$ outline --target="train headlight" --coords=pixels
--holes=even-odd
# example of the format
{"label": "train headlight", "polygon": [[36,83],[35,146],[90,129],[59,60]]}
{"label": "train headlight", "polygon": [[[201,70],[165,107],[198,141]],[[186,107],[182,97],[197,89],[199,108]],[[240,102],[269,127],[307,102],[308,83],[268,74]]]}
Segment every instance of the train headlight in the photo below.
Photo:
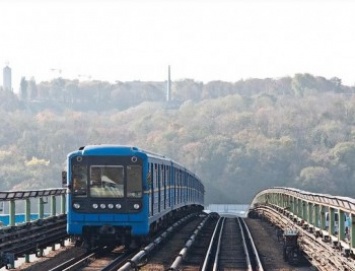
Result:
{"label": "train headlight", "polygon": [[80,207],[81,207],[79,203],[74,203],[73,206],[75,209],[80,209]]}
{"label": "train headlight", "polygon": [[135,210],[136,208],[136,210],[140,208],[140,205],[139,204],[134,204],[133,206]]}
{"label": "train headlight", "polygon": [[94,203],[93,205],[92,203],[92,207],[95,209],[99,208],[98,207],[98,204]]}
{"label": "train headlight", "polygon": [[108,204],[108,208],[111,209],[113,209],[114,205],[112,204]]}
{"label": "train headlight", "polygon": [[100,208],[103,209],[107,208],[106,207],[106,204],[102,204],[104,203],[100,204]]}
{"label": "train headlight", "polygon": [[121,204],[117,204],[114,206],[118,209],[121,209],[122,205],[121,207]]}

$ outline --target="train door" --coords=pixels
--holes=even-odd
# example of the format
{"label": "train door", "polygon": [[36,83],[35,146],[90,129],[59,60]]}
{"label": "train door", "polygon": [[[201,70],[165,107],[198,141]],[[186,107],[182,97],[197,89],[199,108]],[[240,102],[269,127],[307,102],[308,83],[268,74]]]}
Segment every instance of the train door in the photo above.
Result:
{"label": "train door", "polygon": [[180,201],[181,203],[184,202],[184,190],[185,176],[185,172],[183,171],[181,171],[180,190]]}
{"label": "train door", "polygon": [[181,203],[184,202],[184,194],[185,194],[184,192],[185,188],[184,190],[185,184],[185,172],[182,171],[181,174],[181,193],[180,197],[181,199],[180,201]]}
{"label": "train door", "polygon": [[166,166],[166,176],[165,180],[166,179],[165,183],[166,189],[166,208],[169,208],[171,206],[170,203],[170,194],[169,190],[170,174],[169,175],[170,171],[170,166]]}
{"label": "train door", "polygon": [[167,166],[163,165],[163,196],[164,194],[163,199],[163,209],[165,210],[167,207],[167,193],[166,188],[167,172]]}
{"label": "train door", "polygon": [[153,206],[154,210],[153,209],[154,214],[160,213],[159,212],[159,202],[160,198],[159,193],[159,168],[157,164],[154,164],[154,187],[153,192],[154,202]]}
{"label": "train door", "polygon": [[178,203],[179,205],[182,201],[181,199],[182,193],[181,189],[182,187],[182,172],[180,169],[178,172],[178,183],[177,181],[178,187]]}
{"label": "train door", "polygon": [[160,214],[161,210],[161,169],[158,164],[157,167],[157,197],[158,211]]}
{"label": "train door", "polygon": [[188,186],[187,183],[189,178],[189,174],[186,172],[184,172],[184,202],[187,202],[187,196],[189,192],[188,190]]}
{"label": "train door", "polygon": [[187,174],[186,181],[186,199],[187,203],[189,200],[190,188],[190,184],[189,186],[190,182],[190,176],[191,175]]}
{"label": "train door", "polygon": [[168,193],[167,195],[168,207],[172,207],[172,201],[173,197],[171,192],[172,190],[171,184],[172,182],[172,168],[169,164],[167,174],[167,193]]}
{"label": "train door", "polygon": [[159,193],[159,168],[157,164],[154,164],[154,169],[153,173],[154,177],[154,184],[153,195],[154,199],[153,208],[154,214],[160,213],[158,212],[160,211],[159,208],[160,196]]}
{"label": "train door", "polygon": [[179,204],[179,181],[180,179],[179,174],[179,170],[176,171],[175,186],[175,204]]}
{"label": "train door", "polygon": [[190,202],[191,202],[191,188],[192,190],[191,183],[191,179],[190,174],[187,179],[187,201]]}
{"label": "train door", "polygon": [[177,205],[178,203],[178,183],[179,179],[178,175],[179,173],[177,169],[175,169],[174,187],[174,204]]}
{"label": "train door", "polygon": [[175,181],[175,169],[172,165],[170,168],[169,175],[169,188],[170,202],[170,206],[173,207],[175,203],[175,189],[174,185]]}
{"label": "train door", "polygon": [[152,163],[149,165],[150,169],[150,173],[149,171],[150,177],[150,181],[148,182],[150,193],[149,200],[149,204],[150,216],[153,216],[154,212],[154,180],[155,182],[154,175],[154,165]]}

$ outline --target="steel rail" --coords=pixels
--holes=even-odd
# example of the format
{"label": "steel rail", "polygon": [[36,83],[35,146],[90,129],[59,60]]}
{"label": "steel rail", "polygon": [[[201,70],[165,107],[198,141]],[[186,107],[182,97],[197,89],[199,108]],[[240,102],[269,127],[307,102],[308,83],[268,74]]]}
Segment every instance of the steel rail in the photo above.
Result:
{"label": "steel rail", "polygon": [[128,271],[134,269],[138,267],[140,262],[150,253],[172,233],[179,226],[184,222],[189,219],[193,217],[195,214],[191,214],[187,216],[176,222],[171,226],[152,242],[145,247],[141,250],[131,259],[121,267],[116,271]]}
{"label": "steel rail", "polygon": [[75,270],[87,264],[88,261],[91,261],[89,260],[97,255],[96,251],[91,253],[86,253],[82,255],[75,258],[72,258],[51,269],[48,271],[68,271]]}
{"label": "steel rail", "polygon": [[207,251],[206,256],[204,260],[203,267],[202,265],[201,271],[207,271],[208,262],[209,262],[212,252],[213,245],[220,226],[221,222],[223,218],[221,217],[220,217],[217,222],[215,229],[211,238],[211,240]]}
{"label": "steel rail", "polygon": [[197,226],[193,233],[186,242],[184,246],[180,251],[178,255],[175,259],[171,265],[167,270],[175,271],[179,270],[179,267],[182,261],[186,256],[190,248],[194,243],[197,236],[201,230],[204,226],[207,220],[211,218],[211,216],[209,215]]}
{"label": "steel rail", "polygon": [[[238,221],[241,227],[241,223],[242,223],[249,239],[250,244],[251,244],[254,255],[256,262],[256,267],[258,271],[264,271],[263,266],[260,259],[259,254],[257,250],[256,246],[254,242],[254,240],[246,223],[244,219],[239,218]],[[243,243],[244,241],[244,232],[242,231],[243,239]],[[246,253],[250,254],[247,251],[249,250],[246,250]],[[242,227],[240,228],[242,229]]]}
{"label": "steel rail", "polygon": [[220,250],[222,237],[224,226],[225,220],[226,218],[224,217],[222,221],[222,223],[219,233],[217,246],[217,250],[216,250],[214,262],[213,267],[213,271],[217,271],[218,269],[218,263]]}
{"label": "steel rail", "polygon": [[[252,265],[251,263],[249,251],[247,246],[246,239],[244,233],[243,226],[242,228],[242,223],[239,221],[242,219],[238,218],[237,217],[237,222],[238,222],[242,239],[243,245],[244,250],[246,255],[247,269],[248,271],[252,271]],[[255,254],[255,249],[254,252],[253,250],[254,254]]]}

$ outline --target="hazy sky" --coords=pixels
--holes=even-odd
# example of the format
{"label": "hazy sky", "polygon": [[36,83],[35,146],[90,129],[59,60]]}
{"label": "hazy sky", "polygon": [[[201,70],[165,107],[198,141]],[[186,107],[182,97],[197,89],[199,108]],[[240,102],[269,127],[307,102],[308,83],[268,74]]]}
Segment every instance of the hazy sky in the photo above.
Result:
{"label": "hazy sky", "polygon": [[[163,0],[157,1],[143,0],[63,0],[59,1],[43,0],[0,0],[0,65],[1,69],[8,61],[13,73],[13,87],[17,93],[21,76],[28,78],[33,76],[38,82],[60,76],[70,79],[79,78],[84,79],[88,78],[113,82],[137,80],[146,81],[164,81],[167,76],[167,66],[171,64],[172,80],[176,80],[188,78],[204,82],[219,80],[234,82],[241,79],[292,76],[296,73],[307,73],[328,78],[336,76],[342,79],[344,84],[355,85],[355,1],[336,0],[258,0]],[[2,71],[0,75],[2,86]]]}

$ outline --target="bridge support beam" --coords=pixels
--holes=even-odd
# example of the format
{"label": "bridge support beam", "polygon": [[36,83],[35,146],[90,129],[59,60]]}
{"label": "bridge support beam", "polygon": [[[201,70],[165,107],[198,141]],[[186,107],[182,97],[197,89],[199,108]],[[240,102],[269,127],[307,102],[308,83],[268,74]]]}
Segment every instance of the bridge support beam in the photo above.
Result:
{"label": "bridge support beam", "polygon": [[314,222],[317,228],[318,227],[319,229],[320,225],[320,214],[319,216],[320,209],[318,204],[315,204],[314,207]]}
{"label": "bridge support beam", "polygon": [[302,202],[302,220],[307,221],[307,212],[308,206],[307,202],[303,201]]}
{"label": "bridge support beam", "polygon": [[339,230],[338,234],[339,240],[345,240],[345,215],[344,211],[340,210],[339,209],[338,226]]}
{"label": "bridge support beam", "polygon": [[[15,200],[11,200],[9,203],[9,226],[15,226]],[[14,268],[14,264],[13,262],[15,261],[10,261],[10,263],[6,265],[9,269],[13,269]]]}
{"label": "bridge support beam", "polygon": [[307,214],[308,216],[307,221],[309,224],[313,224],[313,204],[309,202],[308,205],[308,214]]}
{"label": "bridge support beam", "polygon": [[14,226],[15,224],[15,201],[13,200],[12,199],[9,203],[9,224],[10,226]]}
{"label": "bridge support beam", "polygon": [[325,217],[326,213],[326,208],[327,207],[323,206],[321,208],[321,218],[320,222],[321,220],[321,225],[320,225],[322,230],[326,229],[326,221]]}
{"label": "bridge support beam", "polygon": [[[29,198],[25,200],[25,220],[26,222],[30,222],[31,220],[31,202]],[[24,256],[26,264],[27,263],[31,262],[30,261],[30,256],[29,254],[25,254]]]}
{"label": "bridge support beam", "polygon": [[292,213],[297,214],[297,200],[294,196],[292,199]]}
{"label": "bridge support beam", "polygon": [[51,196],[51,215],[54,216],[56,215],[56,198],[55,196]]}
{"label": "bridge support beam", "polygon": [[61,196],[61,213],[64,214],[66,213],[66,195],[64,194],[62,195]]}
{"label": "bridge support beam", "polygon": [[351,247],[354,248],[355,248],[355,214],[351,214],[351,237],[350,235],[351,241]]}
{"label": "bridge support beam", "polygon": [[331,208],[330,206],[329,211],[329,216],[328,220],[329,224],[329,232],[331,235],[335,233],[335,212],[334,208]]}
{"label": "bridge support beam", "polygon": [[40,219],[44,217],[44,204],[46,204],[46,200],[45,202],[43,198],[39,198],[38,205],[38,218]]}
{"label": "bridge support beam", "polygon": [[26,254],[24,255],[25,263],[30,263],[30,255],[29,254]]}
{"label": "bridge support beam", "polygon": [[[48,203],[41,197],[40,199],[39,197],[38,206],[38,217],[39,219],[44,218],[44,204]],[[37,257],[42,257],[44,252],[44,250],[43,249],[39,249],[37,252]]]}
{"label": "bridge support beam", "polygon": [[[51,215],[54,216],[56,215],[56,198],[55,196],[51,196]],[[52,251],[55,251],[55,244],[53,244],[52,247]]]}
{"label": "bridge support beam", "polygon": [[297,210],[296,215],[299,217],[303,216],[301,215],[302,213],[302,207],[301,209],[302,205],[302,201],[299,199],[297,199]]}
{"label": "bridge support beam", "polygon": [[31,203],[30,199],[26,199],[25,202],[25,222],[30,222],[31,220]]}

